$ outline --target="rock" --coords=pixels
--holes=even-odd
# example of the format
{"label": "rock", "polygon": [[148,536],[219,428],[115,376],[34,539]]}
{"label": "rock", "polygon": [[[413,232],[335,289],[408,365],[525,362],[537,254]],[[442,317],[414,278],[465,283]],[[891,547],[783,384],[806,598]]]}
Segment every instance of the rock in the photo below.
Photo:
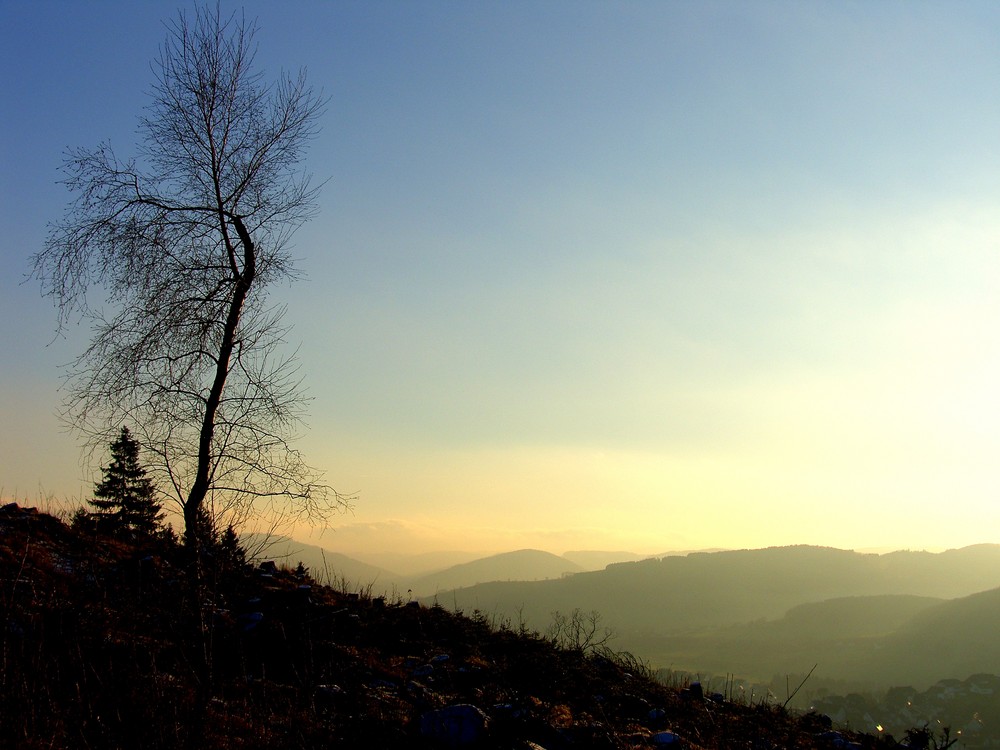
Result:
{"label": "rock", "polygon": [[456,704],[444,708],[424,713],[421,717],[420,731],[422,736],[441,742],[453,747],[473,744],[480,740],[485,732],[487,717],[481,710],[471,704]]}
{"label": "rock", "polygon": [[702,686],[700,682],[693,682],[681,691],[682,698],[687,700],[700,701],[703,699],[704,695]]}
{"label": "rock", "polygon": [[236,618],[237,626],[241,628],[243,632],[248,632],[254,629],[263,621],[264,617],[263,613],[259,612],[253,612],[249,613],[243,614]]}
{"label": "rock", "polygon": [[680,736],[672,732],[666,731],[655,733],[651,738],[651,741],[654,746],[659,747],[674,745],[679,746],[681,742]]}

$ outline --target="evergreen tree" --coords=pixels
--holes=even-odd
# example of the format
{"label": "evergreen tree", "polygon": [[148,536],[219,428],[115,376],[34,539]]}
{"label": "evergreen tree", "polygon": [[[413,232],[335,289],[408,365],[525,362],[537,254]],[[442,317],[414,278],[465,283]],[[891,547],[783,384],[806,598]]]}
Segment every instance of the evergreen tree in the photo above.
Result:
{"label": "evergreen tree", "polygon": [[228,525],[226,529],[219,537],[219,550],[220,556],[224,565],[235,570],[245,567],[247,563],[247,553],[240,541],[237,533],[232,525]]}
{"label": "evergreen tree", "polygon": [[155,534],[163,517],[155,485],[139,461],[139,443],[132,436],[127,427],[122,427],[120,437],[110,445],[112,462],[102,469],[104,480],[95,485],[94,498],[88,502],[97,510],[90,514],[99,530],[112,535],[133,538],[149,537]]}
{"label": "evergreen tree", "polygon": [[191,549],[198,549],[205,553],[213,553],[218,544],[218,533],[214,517],[204,505],[198,508],[192,523],[187,523],[182,536],[185,545]]}

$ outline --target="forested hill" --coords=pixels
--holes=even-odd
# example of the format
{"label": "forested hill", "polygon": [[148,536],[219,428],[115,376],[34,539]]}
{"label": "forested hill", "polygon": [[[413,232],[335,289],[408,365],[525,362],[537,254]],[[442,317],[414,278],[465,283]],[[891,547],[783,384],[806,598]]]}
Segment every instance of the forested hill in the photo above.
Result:
{"label": "forested hill", "polygon": [[782,617],[788,610],[802,604],[843,597],[901,595],[953,599],[1000,586],[1000,545],[980,545],[939,553],[904,551],[878,555],[823,547],[799,546],[715,552],[615,564],[602,571],[575,574],[558,580],[514,583],[495,582],[442,593],[438,597],[463,609],[522,613],[531,624],[545,624],[554,610],[569,611],[575,608],[600,611],[614,627],[623,631],[668,634]]}

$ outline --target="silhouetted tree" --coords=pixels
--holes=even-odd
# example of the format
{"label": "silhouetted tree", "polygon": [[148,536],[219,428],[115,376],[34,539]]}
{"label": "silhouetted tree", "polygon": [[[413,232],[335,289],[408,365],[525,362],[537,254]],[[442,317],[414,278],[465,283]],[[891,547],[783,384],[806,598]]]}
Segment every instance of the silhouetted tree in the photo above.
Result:
{"label": "silhouetted tree", "polygon": [[197,512],[195,523],[187,523],[182,539],[187,547],[198,549],[200,554],[212,552],[217,545],[218,537],[214,516],[209,512],[208,508],[203,506]]}
{"label": "silhouetted tree", "polygon": [[158,491],[139,460],[140,445],[132,436],[127,427],[122,427],[118,439],[110,445],[112,459],[111,463],[102,468],[103,480],[95,485],[94,498],[87,502],[97,510],[86,513],[96,530],[115,536],[122,536],[133,539],[153,536],[158,530],[160,522],[163,518],[162,507],[157,499]]}
{"label": "silhouetted tree", "polygon": [[240,542],[239,538],[233,526],[229,525],[219,536],[218,544],[219,548],[219,555],[224,566],[233,569],[240,569],[247,565],[247,555],[246,551]]}
{"label": "silhouetted tree", "polygon": [[[349,501],[324,484],[289,442],[304,403],[291,359],[282,352],[282,309],[268,304],[267,288],[295,275],[286,243],[291,233],[314,212],[315,190],[299,167],[306,144],[315,135],[323,103],[306,85],[303,73],[266,86],[254,65],[256,25],[236,17],[222,18],[218,8],[178,15],[155,62],[152,101],[138,121],[142,139],[137,158],[120,160],[108,145],[69,151],[64,167],[66,185],[76,194],[63,220],[52,226],[44,249],[34,257],[34,275],[59,307],[59,329],[79,314],[94,322],[95,337],[69,374],[65,417],[95,445],[102,445],[121,422],[134,424],[150,459],[149,469],[184,511],[187,542],[196,546],[202,535],[195,531],[207,508],[235,504],[243,510],[262,501],[290,512],[318,515]],[[110,316],[87,305],[87,291],[95,283],[108,297]]]}

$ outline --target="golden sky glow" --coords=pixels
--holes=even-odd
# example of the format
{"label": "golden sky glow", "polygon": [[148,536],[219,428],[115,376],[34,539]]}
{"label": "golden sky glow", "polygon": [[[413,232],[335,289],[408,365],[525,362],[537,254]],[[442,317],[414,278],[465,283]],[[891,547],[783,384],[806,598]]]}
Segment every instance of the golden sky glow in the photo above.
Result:
{"label": "golden sky glow", "polygon": [[[337,517],[322,542],[345,552],[439,549],[627,549],[639,552],[804,543],[853,548],[943,548],[1000,540],[1000,295],[1000,100],[990,95],[1000,74],[999,9],[992,3],[768,3],[339,3],[250,3],[246,13],[259,17],[261,59],[270,71],[303,65],[332,101],[308,166],[326,184],[318,216],[295,237],[303,280],[280,292],[312,401],[302,448],[336,488],[360,494],[353,514]],[[52,342],[55,313],[22,275],[68,196],[55,182],[63,148],[106,140],[127,153],[169,4],[104,3],[80,7],[42,2],[0,8],[0,60],[11,74],[4,128],[2,326],[0,488],[5,496],[80,498],[93,480],[55,418],[59,369],[84,346],[86,330]]]}

